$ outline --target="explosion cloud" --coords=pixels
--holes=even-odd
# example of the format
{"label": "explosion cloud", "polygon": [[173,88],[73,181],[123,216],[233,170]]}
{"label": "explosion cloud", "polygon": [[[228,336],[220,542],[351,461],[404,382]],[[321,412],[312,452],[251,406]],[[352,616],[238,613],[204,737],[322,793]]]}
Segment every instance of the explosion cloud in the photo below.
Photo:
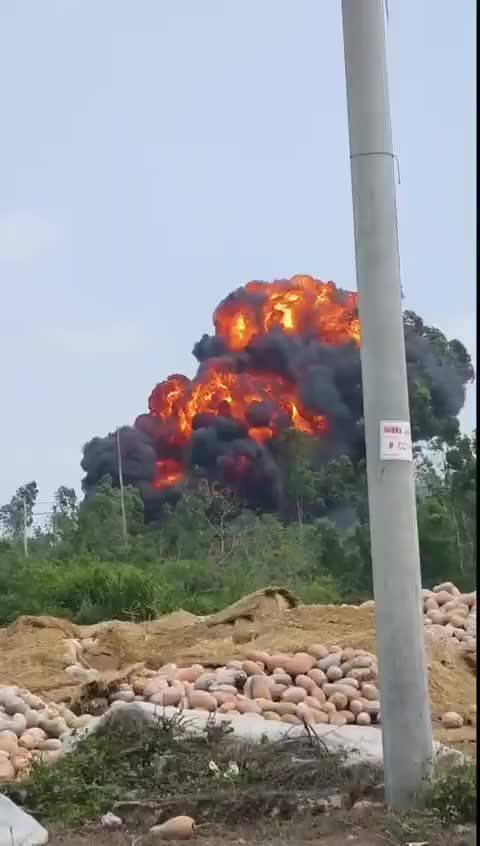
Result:
{"label": "explosion cloud", "polygon": [[[360,336],[356,293],[341,290],[332,282],[323,282],[302,274],[285,281],[251,282],[227,296],[214,312],[215,335],[204,335],[192,350],[200,365],[194,380],[175,373],[154,388],[148,400],[148,413],[139,416],[133,427],[120,430],[124,481],[139,486],[148,515],[154,516],[166,498],[180,496],[181,485],[193,471],[236,490],[250,502],[275,508],[281,496],[280,474],[275,459],[274,445],[282,431],[291,428],[323,441],[323,455],[362,455],[363,447],[361,378],[359,348]],[[422,425],[413,420],[413,430],[417,438],[433,436],[437,418],[443,414],[455,418],[464,403],[466,382],[474,375],[468,355],[459,341],[448,342],[438,331],[436,337],[415,314],[405,323],[409,383],[421,384],[428,392],[429,420]],[[82,466],[86,473],[84,487],[88,493],[106,473],[118,484],[116,441],[114,434],[94,439],[85,446]]]}

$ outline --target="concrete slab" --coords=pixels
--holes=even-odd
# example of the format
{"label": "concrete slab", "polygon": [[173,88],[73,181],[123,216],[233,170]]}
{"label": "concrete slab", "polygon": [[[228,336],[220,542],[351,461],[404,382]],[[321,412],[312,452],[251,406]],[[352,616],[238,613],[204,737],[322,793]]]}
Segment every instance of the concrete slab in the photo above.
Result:
{"label": "concrete slab", "polygon": [[[374,727],[347,726],[341,727],[319,724],[311,729],[325,744],[326,748],[332,751],[344,751],[351,762],[366,760],[374,764],[381,764],[383,759],[381,730]],[[259,742],[264,738],[274,741],[287,737],[292,738],[305,736],[305,727],[266,720],[255,714],[232,716],[215,712],[215,722],[230,724],[235,737],[252,742]],[[105,720],[112,711],[122,709],[139,709],[149,720],[162,715],[170,718],[179,713],[177,709],[169,706],[163,707],[156,706],[148,702],[138,702],[130,704],[117,701],[92,729],[93,730]],[[197,733],[202,732],[211,718],[206,711],[184,709],[181,716],[188,725],[189,732]]]}
{"label": "concrete slab", "polygon": [[[382,733],[380,727],[349,725],[341,727],[319,724],[310,728],[323,742],[327,750],[336,751],[343,751],[349,764],[367,762],[379,766],[383,765]],[[297,726],[266,720],[255,714],[232,716],[216,712],[213,719],[217,723],[226,723],[230,725],[236,738],[252,742],[260,742],[264,737],[274,742],[286,738],[297,738],[305,735],[305,726]],[[127,710],[131,713],[141,713],[147,719],[151,720],[160,716],[172,717],[179,714],[179,710],[172,706],[160,707],[148,702],[137,702],[129,704],[120,701],[112,704],[108,711],[101,718],[97,718],[82,732],[62,738],[65,750],[69,751],[75,747],[82,738],[94,731],[104,722],[113,711]],[[183,719],[192,733],[201,733],[212,718],[206,711],[185,709],[181,713]],[[445,755],[463,757],[462,753],[438,743],[434,743],[434,753],[436,758]]]}
{"label": "concrete slab", "polygon": [[48,832],[33,817],[26,813],[5,796],[0,793],[0,846],[39,846],[48,842]]}

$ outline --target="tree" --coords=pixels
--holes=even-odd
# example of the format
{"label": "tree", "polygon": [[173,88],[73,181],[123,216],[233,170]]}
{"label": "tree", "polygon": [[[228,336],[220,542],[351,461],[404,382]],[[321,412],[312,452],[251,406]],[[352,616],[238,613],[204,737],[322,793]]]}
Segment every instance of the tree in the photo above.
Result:
{"label": "tree", "polygon": [[304,519],[304,511],[315,503],[317,478],[312,466],[312,455],[311,446],[304,435],[295,439],[291,445],[292,452],[287,474],[286,486],[287,498],[294,502],[298,524],[301,530]]}
{"label": "tree", "polygon": [[284,499],[281,512],[286,520],[296,519],[300,528],[303,524],[305,515],[315,503],[317,492],[316,486],[317,478],[314,468],[313,450],[314,446],[312,438],[294,429],[287,429],[280,437],[275,445],[275,449],[283,483]]}
{"label": "tree", "polygon": [[450,446],[439,439],[433,439],[417,460],[418,519],[422,571],[427,587],[437,580],[450,579],[466,589],[473,589],[475,582],[476,560],[476,437],[458,435]]}
{"label": "tree", "polygon": [[368,522],[368,513],[366,464],[363,459],[355,462],[347,456],[340,456],[324,464],[318,472],[317,481],[317,493],[319,506],[326,515],[344,528],[348,528],[358,521],[363,524]]}
{"label": "tree", "polygon": [[[127,555],[124,544],[120,489],[112,487],[112,479],[107,476],[98,485],[94,495],[87,496],[80,506],[78,517],[77,550],[83,553],[90,553],[106,560],[124,559]],[[124,499],[127,527],[128,533],[134,536],[143,529],[143,504],[138,489],[127,485],[124,489]]]}
{"label": "tree", "polygon": [[0,508],[0,526],[5,536],[15,541],[19,541],[23,537],[25,524],[29,529],[33,522],[33,511],[38,494],[38,488],[36,482],[32,481],[18,488],[16,492],[9,503]]}
{"label": "tree", "polygon": [[61,485],[56,491],[54,495],[54,506],[58,515],[71,519],[76,519],[78,515],[78,507],[76,489]]}
{"label": "tree", "polygon": [[51,524],[52,534],[56,542],[61,541],[66,542],[72,538],[78,527],[78,522],[79,508],[76,493],[74,489],[62,485],[56,491],[54,495],[54,503]]}
{"label": "tree", "polygon": [[233,529],[234,520],[241,512],[241,506],[236,496],[232,491],[224,490],[217,484],[211,484],[204,479],[192,479],[191,484],[186,488],[182,497],[174,507],[166,507],[161,529],[164,540],[164,556],[188,560],[199,558],[217,558],[222,562],[230,557],[238,540],[237,531]]}
{"label": "tree", "polygon": [[404,314],[404,322],[409,396],[412,428],[412,437],[414,441],[424,441],[437,437],[448,443],[453,443],[459,434],[459,426],[458,415],[463,405],[465,397],[465,385],[474,381],[475,374],[470,355],[462,343],[457,339],[449,340],[438,328],[425,325],[423,320],[416,313],[407,310]]}

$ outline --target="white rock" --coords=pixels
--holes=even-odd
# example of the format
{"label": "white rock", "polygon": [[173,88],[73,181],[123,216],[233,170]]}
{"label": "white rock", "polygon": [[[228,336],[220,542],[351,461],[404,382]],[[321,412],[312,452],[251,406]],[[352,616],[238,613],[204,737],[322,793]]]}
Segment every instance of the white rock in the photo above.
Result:
{"label": "white rock", "polygon": [[112,830],[116,830],[121,828],[123,824],[122,819],[111,812],[109,812],[101,817],[101,823],[103,827]]}
{"label": "white rock", "polygon": [[65,668],[64,672],[72,678],[73,682],[80,684],[88,684],[99,680],[100,676],[99,672],[94,669],[86,669],[80,666],[72,665]]}
{"label": "white rock", "polygon": [[444,713],[441,719],[442,724],[447,728],[451,728],[452,729],[456,728],[460,728],[464,725],[464,721],[462,716],[456,712],[451,712]]}
{"label": "white rock", "polygon": [[440,593],[445,591],[455,596],[460,596],[460,591],[454,586],[452,582],[446,582],[433,587],[433,593]]}
{"label": "white rock", "polygon": [[378,802],[374,802],[369,800],[359,800],[354,803],[352,807],[352,811],[359,814],[369,814],[376,809],[381,808],[382,804]]}

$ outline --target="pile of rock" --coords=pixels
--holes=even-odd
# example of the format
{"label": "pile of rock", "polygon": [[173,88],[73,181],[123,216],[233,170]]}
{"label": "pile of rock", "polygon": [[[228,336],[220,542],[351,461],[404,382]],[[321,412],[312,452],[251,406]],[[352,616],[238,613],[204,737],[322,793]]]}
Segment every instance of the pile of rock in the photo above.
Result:
{"label": "pile of rock", "polygon": [[55,763],[63,754],[63,739],[75,730],[85,728],[93,718],[89,715],[77,716],[64,705],[47,704],[39,697],[26,690],[15,687],[0,687],[0,783],[21,779],[26,776],[33,761],[40,759],[48,763]]}
{"label": "pile of rock", "polygon": [[[293,654],[273,654],[253,650],[245,653],[245,658],[231,661],[214,670],[196,663],[184,668],[170,663],[155,671],[143,669],[135,676],[111,689],[98,714],[114,703],[149,702],[159,708],[171,706],[180,710],[192,710],[234,717],[260,717],[266,720],[295,724],[343,726],[347,725],[370,726],[381,722],[376,656],[365,650],[334,645],[312,644],[306,651]],[[95,717],[91,714],[75,715],[65,704],[47,704],[43,699],[17,687],[0,687],[0,783],[24,778],[35,758],[52,763],[62,756],[72,732],[86,728]],[[423,592],[425,628],[431,635],[446,638],[476,660],[476,593],[462,594],[452,583],[445,583]],[[80,684],[97,681],[100,672],[84,665],[81,657],[82,643],[69,638],[65,644],[67,660],[73,662],[64,671]],[[464,718],[456,713],[446,712],[442,721],[447,728],[461,727]]]}
{"label": "pile of rock", "polygon": [[[477,648],[476,635],[476,591],[469,593],[462,593],[452,582],[444,582],[431,590],[427,589],[422,590],[423,601],[424,625],[431,635],[448,640],[459,647],[460,651],[471,656],[476,655]],[[369,600],[359,605],[360,608],[368,607],[375,608],[374,600]]]}
{"label": "pile of rock", "polygon": [[[233,660],[220,668],[208,669],[198,664],[181,668],[169,663],[156,671],[146,669],[129,683],[122,683],[110,693],[108,704],[147,701],[161,709],[166,706],[231,716],[256,717],[292,724],[368,725],[380,722],[379,692],[376,685],[377,665],[375,656],[364,650],[336,646],[312,645],[308,651],[289,655],[251,651],[245,660]],[[25,778],[33,761],[39,759],[49,763],[57,761],[64,753],[65,742],[74,732],[84,728],[96,718],[89,714],[77,716],[64,704],[46,704],[41,698],[17,687],[1,687],[0,692],[0,783]]]}
{"label": "pile of rock", "polygon": [[[464,653],[476,653],[476,591],[469,593],[462,593],[452,582],[445,582],[430,589],[422,590],[423,602],[424,624],[431,634],[447,639],[452,638],[454,644],[457,644]],[[368,607],[375,608],[374,600],[369,600],[359,605],[360,608]]]}
{"label": "pile of rock", "polygon": [[368,725],[380,722],[379,692],[376,685],[377,671],[376,656],[364,650],[336,646],[312,645],[307,652],[301,652],[291,655],[251,651],[245,660],[232,660],[223,667],[209,670],[198,664],[183,668],[168,664],[156,671],[148,671],[119,686],[110,696],[110,702],[148,701],[160,708],[165,706],[238,716],[260,716],[264,719],[299,725],[305,723],[312,725],[320,723],[342,726],[347,724]]}
{"label": "pile of rock", "polygon": [[441,637],[453,638],[453,643],[458,643],[460,650],[467,654],[473,654],[477,652],[476,637],[476,592],[463,594],[450,582],[445,582],[429,590],[423,590],[424,622],[430,633]]}

